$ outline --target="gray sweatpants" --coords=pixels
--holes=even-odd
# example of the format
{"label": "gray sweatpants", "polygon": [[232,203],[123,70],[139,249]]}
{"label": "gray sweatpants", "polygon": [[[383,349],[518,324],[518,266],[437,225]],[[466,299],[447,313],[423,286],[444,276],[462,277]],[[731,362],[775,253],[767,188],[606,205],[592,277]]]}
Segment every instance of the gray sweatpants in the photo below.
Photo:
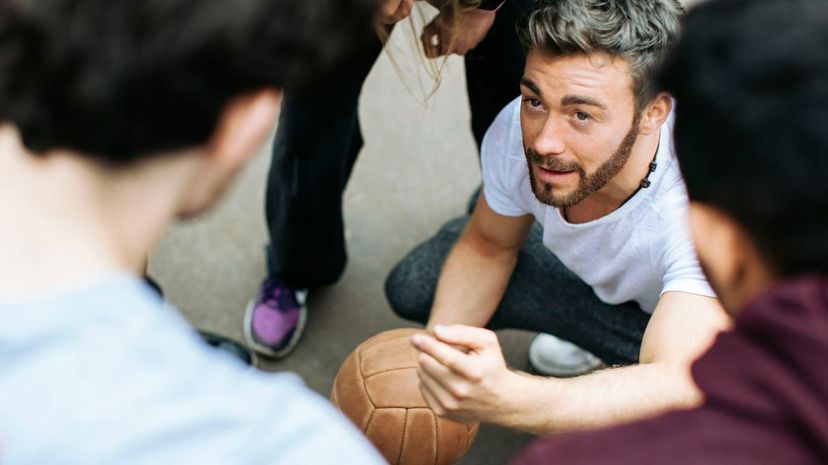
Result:
{"label": "gray sweatpants", "polygon": [[[637,364],[641,341],[649,316],[634,301],[614,306],[600,301],[591,288],[565,266],[542,242],[542,231],[539,225],[535,224],[520,252],[516,267],[503,297],[487,327],[491,329],[513,328],[549,333],[574,343],[590,351],[610,365]],[[425,323],[428,319],[441,269],[448,254],[464,229],[469,217],[464,215],[449,222],[433,237],[415,248],[391,271],[385,284],[386,295],[393,310],[402,318]]]}

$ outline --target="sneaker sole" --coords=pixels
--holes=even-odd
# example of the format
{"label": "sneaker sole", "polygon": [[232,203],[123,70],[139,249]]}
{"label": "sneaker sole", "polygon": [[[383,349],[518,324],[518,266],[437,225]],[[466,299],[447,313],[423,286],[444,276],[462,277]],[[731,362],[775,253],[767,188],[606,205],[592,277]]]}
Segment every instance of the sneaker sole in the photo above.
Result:
{"label": "sneaker sole", "polygon": [[528,353],[528,360],[531,368],[537,373],[544,376],[551,376],[561,378],[569,378],[584,375],[596,370],[603,366],[603,363],[577,365],[579,366],[552,364],[545,360],[542,361],[535,348],[533,343],[530,347]]}
{"label": "sneaker sole", "polygon": [[307,309],[304,304],[300,309],[299,319],[295,329],[287,345],[280,350],[276,351],[269,347],[256,341],[253,337],[252,332],[252,316],[255,305],[255,299],[249,302],[245,312],[243,324],[243,334],[246,342],[249,348],[259,354],[271,358],[278,359],[287,356],[295,347],[298,343],[300,339],[304,329],[307,317]]}
{"label": "sneaker sole", "polygon": [[[246,365],[251,371],[255,371],[258,369],[259,359],[257,353],[239,341],[232,339],[228,337],[219,335],[210,331],[197,329],[197,333],[203,342],[207,343],[211,348],[235,358],[240,362]],[[227,350],[213,344],[217,337],[233,345],[237,345],[240,350],[244,350],[249,355],[250,361],[248,364],[247,362],[237,355]]]}

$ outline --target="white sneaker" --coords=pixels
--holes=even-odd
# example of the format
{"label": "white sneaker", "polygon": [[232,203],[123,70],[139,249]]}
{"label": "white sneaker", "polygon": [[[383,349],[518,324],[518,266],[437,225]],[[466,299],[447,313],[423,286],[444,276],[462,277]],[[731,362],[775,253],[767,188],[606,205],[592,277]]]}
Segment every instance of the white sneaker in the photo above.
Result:
{"label": "white sneaker", "polygon": [[534,370],[543,375],[559,377],[572,377],[585,374],[598,368],[604,363],[594,355],[576,345],[552,335],[541,333],[534,339],[529,348],[528,356],[530,364]]}

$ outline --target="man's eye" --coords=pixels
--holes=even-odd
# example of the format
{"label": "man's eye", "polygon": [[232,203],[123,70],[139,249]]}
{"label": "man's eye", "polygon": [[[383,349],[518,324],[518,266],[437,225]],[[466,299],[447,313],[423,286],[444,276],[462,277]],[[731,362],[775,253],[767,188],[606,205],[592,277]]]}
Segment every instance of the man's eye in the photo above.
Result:
{"label": "man's eye", "polygon": [[529,105],[536,108],[541,106],[542,102],[538,99],[530,97],[526,97],[525,100]]}
{"label": "man's eye", "polygon": [[580,121],[587,121],[590,119],[590,115],[584,112],[580,111],[574,113],[575,118],[579,120]]}

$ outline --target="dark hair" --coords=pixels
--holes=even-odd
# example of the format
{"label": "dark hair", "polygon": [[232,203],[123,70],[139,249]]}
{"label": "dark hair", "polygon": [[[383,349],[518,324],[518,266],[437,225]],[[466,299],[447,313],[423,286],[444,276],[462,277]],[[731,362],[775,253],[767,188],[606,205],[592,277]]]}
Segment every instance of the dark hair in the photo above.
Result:
{"label": "dark hair", "polygon": [[677,100],[675,131],[676,147],[691,199],[717,208],[743,226],[776,274],[781,277],[810,272],[828,274],[828,3],[824,0],[716,0],[698,7],[686,17],[685,34],[663,70],[662,84]]}
{"label": "dark hair", "polygon": [[678,39],[680,32],[680,19],[684,10],[677,0],[538,0],[518,23],[517,32],[525,52],[536,50],[553,55],[571,55],[603,52],[626,60],[629,64],[633,79],[633,91],[638,109],[642,108],[656,96],[655,75],[667,54]]}
{"label": "dark hair", "polygon": [[278,88],[297,83],[337,57],[343,47],[371,34],[370,22],[377,0],[0,0],[0,120],[17,126],[26,147],[36,154],[57,148],[72,149],[106,162],[122,164],[148,154],[198,145],[205,142],[213,131],[223,106],[234,96],[264,88]]}

